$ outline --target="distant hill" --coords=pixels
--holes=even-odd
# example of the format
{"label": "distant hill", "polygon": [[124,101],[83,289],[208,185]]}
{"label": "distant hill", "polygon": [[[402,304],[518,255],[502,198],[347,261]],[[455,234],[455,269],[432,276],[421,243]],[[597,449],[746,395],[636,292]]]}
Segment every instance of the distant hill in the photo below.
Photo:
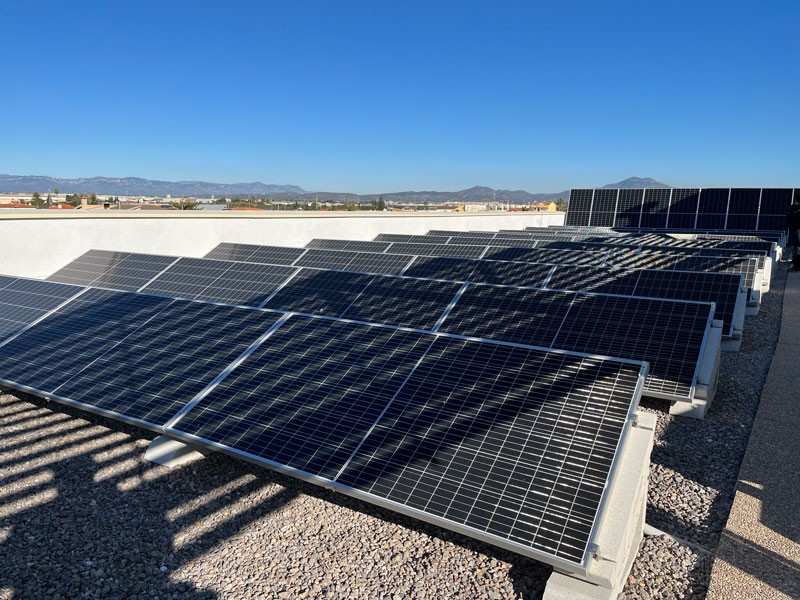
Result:
{"label": "distant hill", "polygon": [[[63,179],[44,176],[25,176],[0,174],[0,193],[9,192],[26,193],[37,192],[44,193],[57,188],[62,193],[94,193],[104,195],[122,195],[171,196],[178,198],[185,196],[248,197],[277,197],[285,201],[312,201],[317,199],[322,202],[341,203],[351,202],[371,203],[381,197],[387,202],[398,204],[414,203],[421,204],[427,202],[431,204],[493,201],[514,204],[526,204],[536,202],[555,201],[560,198],[569,199],[569,190],[553,193],[533,193],[523,190],[506,190],[477,186],[458,191],[408,191],[377,194],[358,194],[338,192],[310,192],[298,186],[267,184],[260,182],[227,184],[196,181],[183,181],[173,182],[131,177],[120,178],[102,177]],[[651,178],[632,177],[619,182],[602,186],[608,188],[643,188],[648,187],[667,188],[672,187]]]}
{"label": "distant hill", "polygon": [[173,182],[130,177],[121,178],[101,177],[70,179],[63,179],[44,176],[24,176],[0,174],[0,192],[38,192],[43,193],[56,188],[63,193],[93,193],[107,195],[136,195],[159,196],[171,195],[175,197],[190,196],[261,195],[302,194],[307,191],[297,186],[266,184],[259,182],[225,184],[196,181],[183,181]]}
{"label": "distant hill", "polygon": [[670,188],[671,186],[652,178],[647,178],[631,177],[619,182],[602,186],[605,188],[622,188],[629,189],[652,188]]}
{"label": "distant hill", "polygon": [[398,204],[414,203],[421,204],[428,202],[432,204],[496,201],[506,203],[519,204],[548,201],[554,201],[560,198],[568,199],[569,190],[556,193],[530,193],[524,190],[498,190],[483,186],[476,186],[468,189],[452,192],[426,191],[409,191],[378,194],[370,194],[360,195],[348,193],[334,193],[330,192],[306,193],[296,198],[289,196],[290,200],[312,201],[318,198],[321,202],[339,203],[352,201],[366,203],[377,201],[380,196],[387,202]]}

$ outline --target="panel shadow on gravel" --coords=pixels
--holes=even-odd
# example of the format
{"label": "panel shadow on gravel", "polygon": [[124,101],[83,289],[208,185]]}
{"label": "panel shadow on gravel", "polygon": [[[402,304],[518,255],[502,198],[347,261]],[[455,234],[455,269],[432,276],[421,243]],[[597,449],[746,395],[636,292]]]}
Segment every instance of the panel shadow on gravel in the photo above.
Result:
{"label": "panel shadow on gravel", "polygon": [[[0,524],[0,593],[22,598],[99,598],[174,597],[208,600],[218,598],[217,590],[197,589],[191,582],[170,580],[176,570],[189,568],[206,554],[264,515],[281,509],[300,493],[292,488],[272,486],[266,490],[261,468],[239,462],[233,471],[224,457],[212,455],[202,466],[192,465],[173,470],[143,462],[143,453],[153,434],[68,407],[54,406],[58,412],[27,410],[48,407],[41,399],[21,395],[22,400],[1,403],[0,438],[7,439],[31,435],[31,445],[13,444],[7,447],[0,443]],[[4,420],[22,412],[41,413],[43,431],[65,420],[53,420],[53,415],[68,414],[77,425],[59,436],[49,433],[38,437],[33,415],[20,433],[13,428],[20,422]],[[246,495],[249,503],[246,507],[234,505]],[[198,467],[203,470],[203,477],[196,476]]]}
{"label": "panel shadow on gravel", "polygon": [[[0,560],[5,565],[0,574],[0,591],[24,598],[150,598],[154,596],[211,600],[231,593],[230,586],[239,585],[236,597],[254,597],[258,587],[265,598],[287,593],[291,574],[272,565],[272,577],[233,570],[221,575],[217,557],[232,552],[237,540],[254,535],[250,548],[258,548],[265,561],[281,564],[287,539],[275,523],[263,534],[259,519],[280,511],[301,496],[322,501],[331,511],[340,513],[331,529],[361,521],[368,539],[378,519],[392,536],[391,549],[381,551],[379,559],[370,559],[376,573],[387,568],[418,591],[408,568],[428,579],[432,569],[460,578],[452,594],[473,597],[492,597],[492,589],[527,600],[540,598],[552,569],[546,565],[478,541],[266,469],[219,454],[174,470],[144,462],[142,456],[153,434],[80,410],[20,394],[20,399],[0,402],[0,431],[6,439],[18,435],[3,417],[29,413],[26,432],[36,435],[35,415],[40,415],[42,430],[66,421],[55,416],[67,415],[73,428],[63,436],[51,436],[6,450],[0,441],[0,458],[9,459],[0,465]],[[331,549],[289,517],[281,526],[294,528],[323,561],[316,573],[324,578]],[[396,537],[428,540],[415,556]],[[314,512],[309,518],[316,526],[321,517]],[[407,566],[393,564],[401,554]],[[339,559],[356,550],[339,550]],[[353,562],[346,570],[358,570],[361,566]],[[69,436],[86,431],[78,440]]]}

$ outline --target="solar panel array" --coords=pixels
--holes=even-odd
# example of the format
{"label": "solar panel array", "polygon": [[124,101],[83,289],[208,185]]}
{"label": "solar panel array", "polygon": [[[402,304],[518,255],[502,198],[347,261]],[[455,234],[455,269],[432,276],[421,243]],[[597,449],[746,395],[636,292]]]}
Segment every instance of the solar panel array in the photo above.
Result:
{"label": "solar panel array", "polygon": [[578,226],[657,229],[706,230],[780,231],[786,228],[786,216],[794,194],[800,194],[800,190],[788,188],[698,188],[689,189],[667,188],[627,189],[602,188],[598,189],[571,189],[566,221],[566,226]]}
{"label": "solar panel array", "polygon": [[[219,449],[502,546],[574,572],[584,571],[591,557],[590,544],[617,457],[641,392],[675,400],[693,400],[712,318],[723,319],[728,335],[734,332],[739,291],[752,268],[754,281],[763,243],[746,239],[729,251],[717,240],[687,243],[659,237],[629,236],[620,244],[558,232],[472,232],[467,234],[439,231],[427,236],[384,234],[374,241],[314,240],[306,248],[221,244],[204,259],[89,252],[51,277],[67,283],[35,282],[53,291],[23,289],[30,281],[0,277],[0,307],[20,302],[13,294],[37,293],[43,297],[40,313],[16,322],[13,336],[0,341],[0,382]],[[670,189],[649,195],[638,217],[654,227],[669,226],[662,213],[685,214]],[[618,195],[604,190],[587,212],[599,228],[618,219]],[[747,194],[734,201],[735,214],[749,217]],[[626,263],[649,264],[657,270],[622,268]]]}
{"label": "solar panel array", "polygon": [[322,482],[371,501],[389,501],[397,508],[435,520],[443,526],[509,546],[532,557],[580,569],[588,559],[589,542],[645,369],[643,363],[463,339],[399,328],[174,299],[146,294],[90,289],[0,347],[0,372],[6,384],[205,444]]}
{"label": "solar panel array", "polygon": [[[712,302],[716,303],[715,318],[722,320],[727,336],[733,333],[738,294],[743,279],[736,274],[670,271],[646,271],[564,265],[484,260],[416,257],[402,279],[392,276],[214,260],[182,258],[149,283],[143,291],[179,298],[195,299],[329,316],[423,329],[432,329],[453,299],[460,286],[442,281],[419,281],[423,279],[446,280],[450,282],[484,284],[632,295],[669,299]],[[321,264],[339,265],[340,251],[326,251],[334,254],[334,259]],[[87,286],[96,273],[88,272],[80,283]],[[141,262],[149,255],[139,255]]]}

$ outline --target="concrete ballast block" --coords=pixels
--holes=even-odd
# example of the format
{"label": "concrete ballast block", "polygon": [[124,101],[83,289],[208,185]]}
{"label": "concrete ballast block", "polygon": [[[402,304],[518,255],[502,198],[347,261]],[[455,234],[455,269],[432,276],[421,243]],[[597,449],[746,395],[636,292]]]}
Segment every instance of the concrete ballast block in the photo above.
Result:
{"label": "concrete ballast block", "polygon": [[198,448],[166,436],[159,436],[152,441],[145,452],[145,459],[152,462],[166,466],[170,468],[204,458],[207,453],[206,451],[202,451]]}

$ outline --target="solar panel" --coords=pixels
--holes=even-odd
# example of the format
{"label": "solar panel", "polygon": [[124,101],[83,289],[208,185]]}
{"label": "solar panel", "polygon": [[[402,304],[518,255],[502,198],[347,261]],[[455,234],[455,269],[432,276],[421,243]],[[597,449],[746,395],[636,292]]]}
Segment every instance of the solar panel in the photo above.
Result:
{"label": "solar panel", "polygon": [[449,333],[472,337],[491,339],[552,348],[552,342],[570,308],[570,303],[574,297],[574,293],[510,288],[498,288],[478,286],[469,286],[444,321],[440,330]]}
{"label": "solar panel", "polygon": [[428,278],[455,281],[472,281],[471,277],[479,261],[472,259],[453,258],[443,257],[418,257],[414,258],[413,263],[405,270],[404,275],[415,277]]}
{"label": "solar panel", "polygon": [[758,267],[758,259],[736,257],[732,258],[654,254],[640,253],[641,254],[629,255],[613,254],[608,257],[606,264],[612,266],[645,269],[665,269],[670,270],[739,273],[743,275],[745,288],[753,289]]}
{"label": "solar panel", "polygon": [[695,379],[702,356],[703,343],[713,310],[710,304],[596,295],[577,295],[572,305],[569,316],[554,342],[554,347],[625,357],[635,356],[650,363],[650,369],[645,385],[645,392],[651,394],[655,392],[680,397],[691,397]]}
{"label": "solar panel", "polygon": [[331,269],[346,270],[347,266],[352,260],[358,256],[357,252],[329,250],[322,250],[310,249],[295,262],[295,266],[308,267],[324,269]]}
{"label": "solar panel", "polygon": [[428,256],[446,256],[468,258],[480,258],[486,247],[482,245],[447,245],[424,243],[411,243],[393,242],[387,252],[395,254],[419,255]]}
{"label": "solar panel", "polygon": [[594,194],[591,211],[589,225],[594,226],[613,226],[618,194],[618,190],[614,189],[597,189]]}
{"label": "solar panel", "polygon": [[388,254],[361,253],[350,261],[347,266],[349,270],[369,273],[395,275],[400,274],[411,261],[413,257],[406,255]]}
{"label": "solar panel", "polygon": [[[570,203],[566,219],[567,227],[555,228],[564,232],[575,231],[576,226],[603,226],[615,228],[698,231],[728,230],[739,231],[768,230],[781,231],[786,227],[779,217],[784,217],[791,202],[792,188],[766,188],[674,188],[670,189],[650,188],[639,190],[601,188],[597,189],[573,189],[570,193]],[[611,198],[615,192],[617,196],[613,209]],[[603,235],[611,234],[600,229]]]}
{"label": "solar panel", "polygon": [[468,281],[490,284],[511,285],[523,287],[542,287],[553,267],[551,264],[509,262],[488,260],[480,260],[476,265]]}
{"label": "solar panel", "polygon": [[174,301],[167,298],[97,289],[91,289],[54,311],[46,318],[0,347],[0,376],[4,380],[46,392],[51,392],[76,374],[87,364],[100,357],[146,321]]}
{"label": "solar panel", "polygon": [[314,239],[305,246],[308,248],[334,250],[345,250],[363,252],[384,252],[390,245],[388,242],[374,241],[346,240],[334,239]]}
{"label": "solar panel", "polygon": [[[730,249],[726,248],[710,248],[682,247],[651,245],[640,245],[641,250],[646,252],[679,255],[695,255],[729,257],[746,256],[750,255],[764,257],[766,253],[762,251]],[[626,252],[636,247],[629,244],[621,244],[613,241],[605,242],[563,242],[559,241],[549,242],[545,241],[539,243],[536,250],[543,250],[549,248],[594,251],[598,252],[609,251],[621,251]]]}
{"label": "solar panel", "polygon": [[505,240],[503,239],[517,240],[532,239],[535,234],[530,232],[518,231],[500,231],[495,235],[494,240]]}
{"label": "solar panel", "polygon": [[54,390],[56,394],[67,399],[121,416],[159,426],[163,425],[265,332],[279,320],[280,314],[208,304],[183,302],[178,301],[168,305],[102,356],[87,364],[82,364],[79,372]]}
{"label": "solar panel", "polygon": [[715,302],[714,318],[723,321],[723,330],[725,335],[732,335],[733,331],[738,294],[743,286],[743,276],[736,273],[709,273],[697,271],[643,270],[578,267],[566,265],[558,265],[547,283],[547,288],[555,290],[586,291],[600,293],[707,302]]}
{"label": "solar panel", "polygon": [[588,291],[613,294],[633,295],[638,280],[642,271],[638,270],[632,270],[614,269],[603,267],[577,266],[573,265],[557,265],[547,283],[547,288],[555,290]]}
{"label": "solar panel", "polygon": [[428,235],[392,234],[383,233],[376,236],[375,240],[383,242],[425,243],[445,244],[451,237],[447,235],[437,236]]}
{"label": "solar panel", "polygon": [[63,284],[11,277],[0,276],[0,342],[19,332],[24,328],[45,316],[64,302],[80,293],[85,288]]}
{"label": "solar panel", "polygon": [[580,264],[600,266],[604,261],[607,254],[601,250],[597,252],[575,251],[552,249],[505,248],[492,246],[488,249],[483,257],[485,259],[536,262],[543,262],[569,264]]}
{"label": "solar panel", "polygon": [[758,229],[771,231],[776,230],[782,230],[786,228],[787,219],[786,215],[781,216],[773,215],[759,215]]}
{"label": "solar panel", "polygon": [[591,189],[572,189],[570,192],[568,210],[565,219],[566,226],[588,226],[590,221],[590,217],[592,205],[592,199],[595,191]]}
{"label": "solar panel", "polygon": [[221,243],[205,255],[205,258],[210,258],[223,260],[240,261],[246,261],[249,256],[253,254],[256,248],[261,247],[252,245],[229,243]]}
{"label": "solar panel", "polygon": [[493,231],[464,231],[442,230],[430,230],[424,235],[434,237],[464,237],[476,239],[491,239],[497,234]]}
{"label": "solar panel", "polygon": [[668,214],[670,203],[671,189],[645,189],[641,220],[641,227],[666,227]]}
{"label": "solar panel", "polygon": [[376,276],[356,273],[309,269],[303,269],[266,302],[265,307],[278,310],[333,316],[341,315]]}
{"label": "solar panel", "polygon": [[437,340],[342,473],[337,482],[411,510],[423,518],[438,517],[446,527],[461,525],[470,535],[483,534],[491,541],[511,542],[528,553],[580,564],[585,560],[594,525],[631,407],[630,398],[640,374],[634,365],[609,364],[601,360],[513,347],[444,338]]}
{"label": "solar panel", "polygon": [[723,321],[723,335],[732,335],[734,328],[737,299],[745,278],[739,273],[713,273],[663,270],[659,271],[642,270],[632,295],[715,303],[714,318]]}
{"label": "solar panel", "polygon": [[623,227],[633,226],[638,227],[640,219],[643,194],[643,190],[639,189],[620,189],[616,212],[616,217],[613,225]]}
{"label": "solar panel", "polygon": [[57,282],[127,291],[134,291],[139,289],[175,261],[175,257],[94,250],[90,250],[46,279]]}
{"label": "solar panel", "polygon": [[206,255],[205,258],[235,261],[242,261],[280,265],[291,265],[302,255],[307,251],[305,249],[279,246],[269,246],[245,244],[221,243]]}
{"label": "solar panel", "polygon": [[167,295],[180,298],[199,299],[248,306],[258,306],[297,270],[295,267],[267,265],[206,259],[181,258],[147,286],[142,291]]}
{"label": "solar panel", "polygon": [[712,304],[668,300],[594,294],[584,294],[470,286],[462,295],[443,323],[441,330],[455,334],[564,349],[574,351],[648,361],[651,365],[644,391],[676,398],[692,398],[696,373],[702,356],[703,343],[713,310]]}
{"label": "solar panel", "polygon": [[429,330],[433,328],[447,307],[454,299],[461,285],[456,283],[377,276],[373,278],[362,292],[339,317],[349,319]]}
{"label": "solar panel", "polygon": [[432,341],[431,337],[415,332],[322,319],[293,317],[278,329],[237,368],[173,426],[180,431],[231,448],[243,453],[332,480],[366,435]]}
{"label": "solar panel", "polygon": [[667,225],[671,227],[686,228],[694,228],[698,206],[699,196],[699,189],[687,189],[673,188],[669,217]]}
{"label": "solar panel", "polygon": [[757,188],[733,188],[730,193],[730,198],[727,211],[729,215],[757,215],[759,211],[759,206],[761,194],[761,190]]}

